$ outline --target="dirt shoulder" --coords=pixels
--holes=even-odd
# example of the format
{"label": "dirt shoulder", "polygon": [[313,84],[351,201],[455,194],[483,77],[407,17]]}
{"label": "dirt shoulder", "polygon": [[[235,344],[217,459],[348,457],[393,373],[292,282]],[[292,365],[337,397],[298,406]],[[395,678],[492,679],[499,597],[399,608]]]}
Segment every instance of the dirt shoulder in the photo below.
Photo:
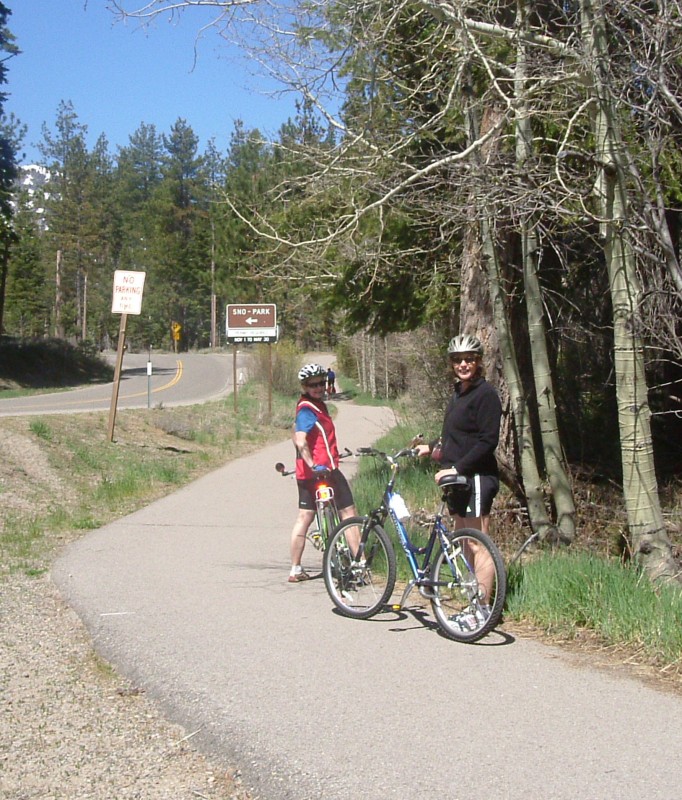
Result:
{"label": "dirt shoulder", "polygon": [[90,639],[76,614],[62,602],[48,577],[33,578],[17,574],[4,581],[0,598],[1,637],[0,658],[0,683],[3,688],[0,721],[0,796],[20,800],[128,799],[161,800],[199,798],[247,800],[248,795],[241,789],[238,775],[216,769],[192,748],[191,733],[162,719],[154,704],[127,683],[93,652]]}
{"label": "dirt shoulder", "polygon": [[[259,445],[248,441],[246,424],[242,425],[242,441],[231,440],[231,450],[186,438],[184,431],[197,431],[210,443],[212,431],[221,431],[225,414],[218,406],[207,406],[147,414],[129,411],[121,417],[116,448],[101,445],[107,419],[100,414],[3,419],[0,423],[0,625],[0,797],[15,800],[133,800],[179,800],[198,798],[246,800],[237,775],[211,765],[193,748],[192,733],[167,722],[149,700],[94,653],[90,636],[74,611],[62,601],[47,572],[51,561],[70,540],[83,535],[95,519],[104,522],[178,488],[158,480],[144,487],[144,498],[136,495],[115,500],[117,514],[95,500],[128,474],[117,462],[135,459],[149,468],[145,474],[157,475],[164,464],[172,476],[183,470],[185,481]],[[264,435],[268,442],[286,438],[286,430],[273,427]],[[81,520],[86,521],[85,530],[67,528]],[[32,529],[33,520],[42,520],[40,534]],[[214,439],[222,443],[226,438],[223,432]]]}

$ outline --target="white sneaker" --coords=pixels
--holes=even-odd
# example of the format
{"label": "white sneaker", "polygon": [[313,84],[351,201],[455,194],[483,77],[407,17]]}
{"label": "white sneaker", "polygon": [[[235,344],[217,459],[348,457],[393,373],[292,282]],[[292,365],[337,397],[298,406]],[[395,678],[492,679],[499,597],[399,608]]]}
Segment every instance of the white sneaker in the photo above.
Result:
{"label": "white sneaker", "polygon": [[491,612],[490,606],[482,604],[475,608],[470,607],[459,613],[449,617],[449,621],[455,623],[462,631],[473,632],[477,630],[483,626],[489,617]]}

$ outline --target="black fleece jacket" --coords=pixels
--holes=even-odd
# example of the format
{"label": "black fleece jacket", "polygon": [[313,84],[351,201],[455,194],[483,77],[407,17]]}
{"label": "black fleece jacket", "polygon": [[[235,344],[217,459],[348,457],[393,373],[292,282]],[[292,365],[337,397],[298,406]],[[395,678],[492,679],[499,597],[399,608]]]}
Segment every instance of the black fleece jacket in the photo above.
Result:
{"label": "black fleece jacket", "polygon": [[498,444],[501,415],[501,402],[495,389],[481,377],[471,383],[467,391],[462,392],[460,384],[456,384],[455,391],[446,409],[442,433],[441,467],[455,467],[459,473],[469,476],[476,474],[498,475],[498,470],[494,452]]}

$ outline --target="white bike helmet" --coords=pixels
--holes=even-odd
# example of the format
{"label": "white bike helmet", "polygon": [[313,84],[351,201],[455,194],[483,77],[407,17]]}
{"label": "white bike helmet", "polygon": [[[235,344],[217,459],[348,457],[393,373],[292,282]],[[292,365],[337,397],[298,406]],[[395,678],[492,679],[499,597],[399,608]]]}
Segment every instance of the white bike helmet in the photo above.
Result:
{"label": "white bike helmet", "polygon": [[307,364],[301,368],[298,374],[299,381],[303,382],[315,377],[327,376],[327,369],[318,364]]}
{"label": "white bike helmet", "polygon": [[484,351],[480,340],[475,336],[467,334],[461,334],[450,340],[448,347],[448,354],[451,355],[458,353],[466,353],[470,352],[482,356]]}

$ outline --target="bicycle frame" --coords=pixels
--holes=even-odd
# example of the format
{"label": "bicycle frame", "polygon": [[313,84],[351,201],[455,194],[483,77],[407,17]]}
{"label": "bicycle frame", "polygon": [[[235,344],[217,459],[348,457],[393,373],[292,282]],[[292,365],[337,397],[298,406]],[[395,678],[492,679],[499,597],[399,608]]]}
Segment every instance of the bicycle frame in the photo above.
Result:
{"label": "bicycle frame", "polygon": [[316,481],[315,491],[317,531],[310,532],[310,536],[315,546],[319,549],[324,550],[327,541],[331,532],[339,520],[338,511],[334,497],[334,490],[325,477]]}
{"label": "bicycle frame", "polygon": [[[392,604],[393,610],[401,610],[413,588],[417,586],[423,597],[430,600],[434,599],[434,594],[427,590],[437,585],[429,576],[432,556],[437,542],[450,566],[458,572],[450,556],[449,541],[447,537],[448,530],[442,521],[445,504],[443,500],[432,524],[428,541],[424,547],[418,547],[412,542],[408,530],[395,511],[392,500],[396,496],[395,483],[399,469],[398,460],[401,456],[412,454],[410,450],[404,450],[392,457],[382,453],[391,469],[391,475],[385,488],[381,506],[368,514],[365,527],[368,531],[375,524],[383,525],[387,517],[391,519],[413,577],[409,580],[398,604]],[[417,556],[423,556],[421,564]]]}

